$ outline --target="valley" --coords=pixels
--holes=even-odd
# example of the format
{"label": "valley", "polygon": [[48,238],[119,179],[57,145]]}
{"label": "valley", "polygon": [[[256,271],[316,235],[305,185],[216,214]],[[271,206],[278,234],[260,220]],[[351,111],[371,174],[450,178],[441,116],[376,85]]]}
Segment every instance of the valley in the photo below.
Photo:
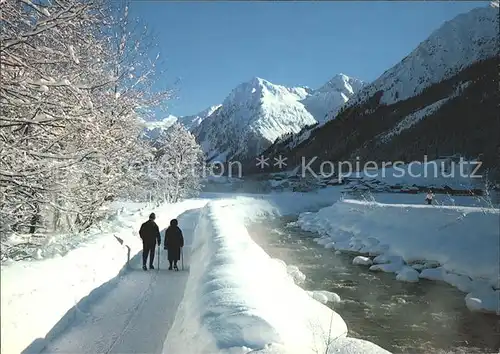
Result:
{"label": "valley", "polygon": [[1,36],[0,107],[1,354],[86,353],[300,354],[483,353],[500,352],[500,92],[499,2],[165,2],[60,0],[2,0]]}

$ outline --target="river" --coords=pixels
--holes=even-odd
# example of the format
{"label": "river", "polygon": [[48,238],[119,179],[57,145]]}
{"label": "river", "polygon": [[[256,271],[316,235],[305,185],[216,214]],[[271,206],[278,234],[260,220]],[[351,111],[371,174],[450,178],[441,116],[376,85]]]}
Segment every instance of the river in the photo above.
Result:
{"label": "river", "polygon": [[350,336],[371,341],[394,353],[498,353],[500,348],[500,326],[499,317],[471,312],[465,307],[464,294],[446,283],[423,280],[417,283],[396,282],[394,274],[371,272],[368,267],[352,265],[353,255],[345,254],[336,255],[334,251],[318,245],[312,240],[316,235],[289,224],[297,219],[292,217],[274,219],[250,225],[249,231],[255,241],[271,256],[282,260],[291,265],[296,265],[306,276],[305,284],[300,285],[307,290],[325,290],[337,293],[343,301],[339,304],[327,304],[342,316],[348,325]]}

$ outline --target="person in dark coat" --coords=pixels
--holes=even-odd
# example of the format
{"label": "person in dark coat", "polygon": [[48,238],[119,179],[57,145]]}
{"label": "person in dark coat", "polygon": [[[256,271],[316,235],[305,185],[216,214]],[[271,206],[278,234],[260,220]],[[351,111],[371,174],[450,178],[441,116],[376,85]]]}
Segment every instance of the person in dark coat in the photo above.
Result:
{"label": "person in dark coat", "polygon": [[139,233],[143,243],[143,270],[147,270],[146,265],[147,260],[149,254],[149,269],[154,269],[153,263],[155,254],[156,242],[160,246],[161,242],[161,238],[159,228],[155,221],[155,213],[150,213],[149,220],[142,224],[140,228]]}
{"label": "person in dark coat", "polygon": [[[164,244],[164,249],[168,250],[169,270],[173,269],[178,270],[177,261],[180,260],[181,249],[184,245],[184,240],[183,235],[181,230],[178,226],[178,220],[174,219],[170,221],[170,226],[166,229],[165,233]],[[173,262],[173,268],[171,267]]]}

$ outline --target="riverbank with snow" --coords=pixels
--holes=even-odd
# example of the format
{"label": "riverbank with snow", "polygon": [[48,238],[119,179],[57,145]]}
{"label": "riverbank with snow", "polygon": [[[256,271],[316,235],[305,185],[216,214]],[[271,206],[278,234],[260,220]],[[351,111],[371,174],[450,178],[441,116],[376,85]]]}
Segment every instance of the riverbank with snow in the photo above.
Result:
{"label": "riverbank with snow", "polygon": [[[219,200],[214,196],[156,208],[157,220],[160,228],[166,227],[170,219],[191,210],[203,208],[195,225],[189,225],[193,230],[192,253],[186,255],[189,272],[183,297],[178,308],[165,310],[170,316],[174,310],[175,318],[165,339],[163,352],[170,353],[247,353],[251,352],[270,353],[360,353],[367,350],[376,353],[389,353],[372,343],[347,337],[347,325],[339,315],[323,304],[325,296],[306,292],[293,282],[301,273],[267,255],[250,237],[244,225],[247,220],[266,216],[292,213],[321,205],[334,195],[308,195],[299,203],[291,204],[293,194],[277,196],[240,196]],[[116,227],[98,237],[84,242],[78,247],[55,257],[38,260],[11,262],[2,266],[2,288],[1,347],[2,353],[40,353],[46,348],[55,348],[59,351],[69,350],[78,336],[78,350],[92,350],[96,348],[92,318],[97,315],[106,321],[99,324],[114,333],[99,333],[99,345],[109,345],[110,351],[116,343],[113,336],[133,341],[135,347],[141,347],[141,338],[124,337],[130,322],[137,328],[145,325],[135,322],[148,319],[138,312],[162,307],[140,302],[132,295],[146,285],[146,293],[138,297],[147,302],[156,301],[160,293],[162,299],[168,296],[168,289],[151,274],[126,268],[127,249],[116,241],[115,234],[129,247],[132,258],[137,264],[141,253],[141,244],[136,232],[151,210],[141,207],[137,214],[123,213],[116,216]],[[119,303],[127,306],[109,306],[113,301],[109,294]],[[162,319],[154,317],[160,324]]]}
{"label": "riverbank with snow", "polygon": [[466,293],[465,302],[470,310],[499,314],[500,294],[498,253],[499,247],[499,224],[500,210],[482,207],[434,206],[411,204],[394,204],[349,200],[342,200],[315,213],[307,212],[301,214],[297,222],[299,226],[305,230],[319,233],[318,243],[338,251],[349,252],[366,256],[363,258],[357,257],[352,261],[356,264],[369,266],[372,271],[396,272],[396,280],[415,282],[423,278],[444,281]]}
{"label": "riverbank with snow", "polygon": [[373,353],[388,353],[373,343],[347,337],[347,325],[338,314],[315,299],[296,284],[283,263],[273,259],[252,240],[237,210],[233,200],[211,201],[203,210],[196,231],[189,277],[183,301],[180,306],[173,326],[167,337],[164,348],[164,353],[177,353],[181,347],[184,352],[197,353],[246,353],[251,352],[271,353],[335,353],[348,353],[344,350],[348,345],[350,352],[362,353],[366,349]]}
{"label": "riverbank with snow", "polygon": [[[391,205],[364,201],[342,200],[340,189],[333,187],[315,193],[235,194],[204,194],[201,198],[155,208],[160,228],[166,227],[170,219],[190,210],[204,208],[193,232],[194,243],[186,289],[170,332],[164,343],[167,352],[175,354],[174,348],[185,350],[186,344],[194,352],[246,353],[250,351],[290,353],[316,352],[328,338],[336,338],[335,345],[329,344],[330,352],[386,351],[370,343],[347,338],[347,325],[342,318],[322,303],[339,300],[334,294],[320,291],[306,292],[297,285],[302,279],[300,271],[271,258],[249,237],[245,224],[259,219],[301,213],[299,223],[302,227],[322,234],[318,241],[328,247],[362,254],[367,258],[357,258],[356,263],[377,270],[397,272],[397,280],[414,281],[424,278],[445,281],[467,292],[466,300],[468,308],[478,311],[492,311],[498,291],[493,289],[498,271],[494,266],[495,246],[493,223],[499,217],[498,211],[481,207],[421,206],[421,196],[398,196],[398,204]],[[2,265],[1,283],[2,289],[1,345],[3,353],[22,352],[28,345],[34,353],[84,314],[105,294],[118,283],[130,278],[126,267],[127,249],[118,243],[115,234],[130,247],[131,256],[140,255],[142,246],[136,232],[151,210],[141,205],[129,206],[125,207],[102,227],[102,232],[84,240],[75,248],[37,260],[9,262]],[[469,205],[477,202],[470,198],[457,198],[452,202]],[[376,199],[389,202],[393,196],[381,194]]]}

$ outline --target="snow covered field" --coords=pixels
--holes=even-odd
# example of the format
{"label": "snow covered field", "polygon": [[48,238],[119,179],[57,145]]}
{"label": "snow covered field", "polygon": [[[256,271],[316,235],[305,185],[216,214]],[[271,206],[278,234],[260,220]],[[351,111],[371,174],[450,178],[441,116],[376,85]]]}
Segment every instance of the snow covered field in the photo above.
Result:
{"label": "snow covered field", "polygon": [[322,236],[316,241],[330,248],[342,251],[358,253],[370,256],[371,261],[365,258],[356,257],[353,263],[369,265],[371,270],[397,273],[396,280],[417,282],[421,278],[444,281],[467,293],[466,304],[471,310],[500,313],[500,293],[499,272],[499,226],[500,210],[491,208],[455,206],[432,206],[412,204],[386,204],[353,200],[342,200],[316,213],[305,212],[300,215],[298,223],[305,230],[317,232]]}
{"label": "snow covered field", "polygon": [[[165,227],[171,218],[179,215],[186,237],[185,260],[188,271],[174,274],[164,270],[143,273],[140,269],[141,242],[136,232],[151,210],[142,205],[123,204],[123,211],[107,224],[101,236],[88,238],[79,247],[61,255],[41,260],[11,262],[3,265],[1,272],[2,299],[1,340],[2,353],[38,353],[45,348],[47,352],[123,352],[133,348],[139,352],[247,353],[251,351],[266,353],[355,353],[385,351],[371,343],[348,338],[346,324],[340,316],[321,303],[336,295],[304,291],[294,283],[301,275],[297,269],[267,255],[249,236],[244,223],[264,217],[302,213],[298,222],[303,228],[321,233],[320,243],[332,248],[365,254],[367,258],[358,258],[355,263],[377,270],[397,272],[397,280],[416,281],[422,278],[445,281],[468,293],[466,300],[469,309],[496,312],[498,293],[492,286],[498,287],[498,253],[498,209],[466,206],[422,206],[422,195],[378,194],[377,199],[383,202],[399,202],[392,205],[365,201],[341,200],[341,187],[332,187],[310,193],[236,194],[204,193],[200,198],[154,209],[160,229]],[[112,235],[118,235],[131,249],[132,260],[129,269],[125,268],[127,251]],[[458,197],[452,203],[472,206],[478,202],[472,198]]]}
{"label": "snow covered field", "polygon": [[[272,259],[252,241],[244,226],[244,221],[271,214],[277,215],[300,211],[331,201],[335,193],[332,189],[331,194],[305,195],[301,203],[291,203],[292,194],[256,197],[244,196],[209,202],[215,195],[155,209],[161,229],[173,217],[179,215],[186,231],[186,262],[189,266],[188,279],[172,278],[172,273],[140,271],[140,240],[135,233],[150,212],[138,206],[137,214],[124,212],[117,217],[115,229],[85,243],[62,256],[42,260],[12,262],[2,267],[2,293],[1,342],[2,353],[77,352],[122,352],[131,348],[158,352],[163,345],[159,343],[172,325],[164,344],[167,353],[185,352],[188,344],[191,353],[218,352],[246,353],[252,351],[290,353],[299,351],[305,353],[343,348],[353,353],[368,348],[375,352],[386,352],[369,342],[347,338],[347,327],[341,317],[294,284],[290,269],[277,260]],[[125,268],[127,249],[116,241],[114,234],[120,237],[131,249],[132,260],[129,269]],[[200,216],[192,215],[187,219],[182,215],[205,206]],[[192,258],[188,240],[194,241]]]}

